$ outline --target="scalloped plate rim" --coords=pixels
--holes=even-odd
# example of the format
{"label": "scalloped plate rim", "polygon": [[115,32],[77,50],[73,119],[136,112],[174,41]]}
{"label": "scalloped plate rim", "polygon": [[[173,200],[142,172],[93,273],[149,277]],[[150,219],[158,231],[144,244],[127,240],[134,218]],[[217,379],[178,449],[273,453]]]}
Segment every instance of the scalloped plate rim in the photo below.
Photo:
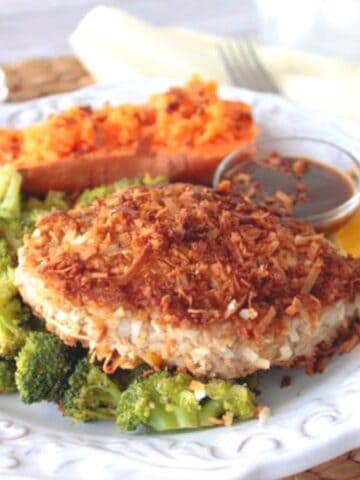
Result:
{"label": "scalloped plate rim", "polygon": [[[351,426],[348,421],[344,421],[345,431],[334,428],[330,432],[328,441],[323,438],[310,441],[303,446],[304,450],[302,456],[293,448],[286,448],[281,452],[285,455],[266,455],[255,465],[253,459],[254,453],[237,458],[223,458],[222,462],[226,464],[223,478],[237,480],[254,479],[263,480],[296,473],[313,465],[330,459],[360,445],[360,416],[358,415]],[[0,423],[5,431],[25,426],[26,434],[18,439],[8,440],[12,445],[13,453],[18,451],[19,463],[18,467],[2,467],[0,461],[0,472],[5,471],[8,478],[26,478],[26,468],[22,466],[24,459],[21,449],[23,441],[30,443],[43,442],[44,447],[53,442],[65,443],[63,454],[65,458],[71,456],[74,443],[82,448],[88,447],[84,454],[88,451],[99,456],[102,451],[97,444],[109,440],[108,445],[122,444],[125,438],[130,442],[145,444],[167,444],[164,440],[167,436],[169,446],[174,435],[164,436],[146,436],[122,435],[121,439],[89,433],[68,433],[58,432],[30,421],[19,420],[16,415],[4,414],[0,411]],[[287,113],[290,119],[301,119],[313,125],[313,119],[320,135],[344,136],[340,143],[360,155],[360,141],[355,135],[359,136],[360,130],[359,125],[336,116],[297,107],[286,99],[272,94],[261,94],[233,87],[222,87],[220,91],[226,96],[241,98],[254,104],[255,110],[263,113],[262,108],[268,104],[274,106],[272,114],[270,107],[271,130],[280,126],[276,124],[283,114]],[[12,124],[17,122],[24,123],[24,114],[30,116],[38,111],[43,114],[54,111],[61,105],[69,105],[72,101],[93,100],[120,95],[135,94],[144,97],[144,92],[157,91],[167,85],[182,83],[173,79],[153,78],[130,82],[91,86],[69,93],[61,94],[28,101],[20,104],[2,105],[0,109],[0,120],[10,119]],[[130,459],[130,470],[124,470],[124,478],[152,478],[153,467],[146,465],[148,475],[144,477],[144,472],[138,464],[139,459]],[[222,437],[243,435],[247,428],[235,428],[227,430],[222,429],[222,434],[214,433],[214,437]],[[39,478],[63,478],[40,473],[42,465],[33,463],[34,471],[38,468]],[[164,465],[168,478],[178,478],[175,470]],[[0,452],[5,452],[7,447],[0,427]],[[118,457],[112,452],[106,465],[111,469]],[[181,438],[187,438],[189,434],[179,434],[173,442],[181,443]],[[205,472],[200,466],[196,472],[200,479]],[[358,351],[352,354],[355,361],[360,358]],[[200,448],[202,444],[195,439],[191,442]],[[202,438],[203,434],[192,433],[192,436]],[[85,457],[79,460],[85,464],[89,459]],[[269,118],[265,116],[265,132]],[[360,398],[360,389],[356,394],[356,399]],[[206,471],[207,478],[214,478]],[[241,470],[237,462],[243,462]],[[45,460],[39,455],[38,462]],[[30,465],[29,475],[33,475]],[[138,463],[133,471],[134,462]],[[322,122],[327,126],[323,130]],[[358,368],[353,371],[355,376]],[[109,479],[116,478],[110,475]],[[269,473],[270,468],[274,471]]]}

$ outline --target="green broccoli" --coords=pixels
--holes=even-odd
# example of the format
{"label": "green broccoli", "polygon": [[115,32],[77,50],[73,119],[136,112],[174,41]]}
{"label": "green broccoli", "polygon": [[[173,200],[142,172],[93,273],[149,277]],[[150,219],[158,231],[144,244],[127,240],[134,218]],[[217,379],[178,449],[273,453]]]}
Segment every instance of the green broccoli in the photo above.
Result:
{"label": "green broccoli", "polygon": [[14,167],[10,165],[5,165],[0,168],[0,232],[15,252],[20,245],[21,233],[20,223],[21,205],[21,194],[20,192],[22,179],[20,174],[16,171]]}
{"label": "green broccoli", "polygon": [[237,382],[248,387],[251,391],[255,391],[257,388],[259,384],[259,383],[258,372],[254,373],[245,377],[238,379]]}
{"label": "green broccoli", "polygon": [[32,233],[36,223],[43,214],[55,210],[68,210],[70,207],[70,202],[65,193],[57,191],[49,191],[45,198],[42,200],[35,197],[25,197],[23,200],[21,214],[21,225],[22,233]]}
{"label": "green broccoli", "polygon": [[5,219],[18,218],[20,215],[21,202],[20,191],[22,180],[21,176],[12,165],[6,164],[0,168],[0,218]]}
{"label": "green broccoli", "polygon": [[154,371],[152,367],[145,363],[140,363],[137,367],[130,369],[122,369],[120,368],[116,370],[112,376],[113,381],[118,385],[119,385],[122,390],[126,389],[129,384],[135,380],[147,375]]}
{"label": "green broccoli", "polygon": [[[245,420],[255,417],[255,407],[253,397],[249,389],[232,381],[221,381],[213,380],[206,384],[199,382],[192,382],[192,377],[184,373],[172,375],[166,370],[141,379],[136,380],[121,394],[118,406],[116,422],[125,431],[134,430],[141,426],[149,426],[158,431],[192,428],[196,428],[213,425],[213,419],[221,417],[228,412],[237,420]],[[201,386],[200,395],[196,395],[192,383],[196,384]]]}
{"label": "green broccoli", "polygon": [[157,372],[145,378],[136,380],[130,384],[126,390],[121,394],[116,422],[125,431],[135,430],[138,426],[149,426],[158,431],[169,429],[188,428],[195,428],[199,426],[199,414],[201,407],[193,392],[188,389],[191,379],[189,375],[181,373],[173,376],[166,371]]}
{"label": "green broccoli", "polygon": [[8,359],[14,358],[18,352],[23,346],[29,332],[29,322],[31,315],[29,309],[23,304],[19,298],[15,297],[4,302],[3,299],[0,299],[0,355]]}
{"label": "green broccoli", "polygon": [[[62,405],[64,415],[72,418],[76,421],[114,420],[125,431],[135,430],[139,427],[150,427],[155,430],[159,431],[205,427],[213,425],[227,413],[236,420],[246,420],[255,417],[255,406],[252,393],[246,386],[238,384],[234,381],[212,380],[207,383],[196,381],[188,374],[182,373],[175,374],[165,371],[143,375],[144,365],[137,369],[132,381],[128,375],[124,381],[121,377],[124,371],[109,377],[97,366],[89,363],[88,359],[84,358],[78,364],[69,379],[69,387],[65,392]],[[196,386],[201,390],[196,392]]]}
{"label": "green broccoli", "polygon": [[4,359],[0,359],[0,393],[9,393],[17,391],[15,380],[15,361],[9,361]]}
{"label": "green broccoli", "polygon": [[15,253],[18,247],[21,246],[24,233],[31,233],[34,228],[36,221],[45,213],[52,210],[66,210],[70,208],[70,203],[65,193],[61,192],[49,191],[44,200],[33,197],[23,196],[21,192],[22,176],[12,165],[5,165],[0,168],[0,232]]}
{"label": "green broccoli", "polygon": [[5,239],[0,238],[0,298],[8,299],[17,293],[17,290],[13,283],[14,271],[14,259],[11,253],[8,245]]}
{"label": "green broccoli", "polygon": [[77,365],[75,370],[69,380],[69,388],[66,390],[62,407],[64,415],[71,417],[76,421],[81,421],[86,422],[100,420],[110,420],[116,418],[117,405],[119,401],[121,392],[117,384],[96,365],[89,363],[88,358],[83,358]]}
{"label": "green broccoli", "polygon": [[200,414],[200,422],[202,426],[212,425],[211,419],[223,414],[226,412],[230,412],[235,419],[243,421],[254,417],[256,408],[251,390],[244,385],[239,384],[226,380],[213,380],[205,385],[205,392],[208,399],[204,404],[203,408]]}
{"label": "green broccoli", "polygon": [[28,331],[29,326],[32,316],[28,307],[23,304],[17,294],[17,290],[13,282],[14,273],[13,260],[6,241],[0,238],[0,356],[7,358],[14,358],[17,353],[24,344]]}
{"label": "green broccoli", "polygon": [[66,346],[59,337],[48,332],[30,332],[27,337],[25,344],[19,353],[16,359],[16,372],[15,377],[21,400],[25,403],[29,404],[45,400],[57,403],[62,399],[64,392],[68,386],[68,379],[72,372],[76,363],[83,352],[79,349]]}
{"label": "green broccoli", "polygon": [[169,181],[164,177],[156,177],[152,178],[150,175],[146,174],[142,177],[138,177],[131,179],[124,178],[112,184],[99,186],[91,189],[84,190],[77,200],[77,204],[84,205],[88,205],[96,199],[104,197],[112,193],[122,190],[127,187],[133,185],[158,185],[165,184]]}

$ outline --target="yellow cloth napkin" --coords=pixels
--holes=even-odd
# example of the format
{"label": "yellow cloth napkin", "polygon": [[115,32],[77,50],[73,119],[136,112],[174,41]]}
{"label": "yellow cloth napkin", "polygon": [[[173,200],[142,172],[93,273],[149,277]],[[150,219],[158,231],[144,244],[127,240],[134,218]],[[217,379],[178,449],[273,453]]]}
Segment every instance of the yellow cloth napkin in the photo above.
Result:
{"label": "yellow cloth napkin", "polygon": [[[98,82],[124,81],[146,76],[162,76],[185,79],[197,72],[205,78],[217,80],[220,84],[231,84],[218,49],[219,43],[227,40],[223,38],[190,31],[171,28],[155,27],[115,8],[101,6],[94,9],[87,14],[71,36],[70,42],[75,52]],[[260,57],[276,81],[284,95],[301,105],[315,109],[337,113],[354,120],[360,120],[360,88],[360,65],[329,59],[299,51],[282,48],[259,46],[258,51]]]}

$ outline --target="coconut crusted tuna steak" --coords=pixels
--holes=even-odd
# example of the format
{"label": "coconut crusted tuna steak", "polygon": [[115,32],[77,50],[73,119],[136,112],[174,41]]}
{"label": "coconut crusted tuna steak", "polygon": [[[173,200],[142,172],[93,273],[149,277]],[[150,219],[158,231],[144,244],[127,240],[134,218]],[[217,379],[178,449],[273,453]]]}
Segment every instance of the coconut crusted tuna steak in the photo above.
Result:
{"label": "coconut crusted tuna steak", "polygon": [[33,235],[25,240],[24,246],[19,252],[19,264],[16,274],[16,283],[24,299],[46,322],[48,328],[70,344],[80,340],[100,360],[104,360],[104,369],[109,372],[118,367],[131,368],[144,361],[155,367],[174,366],[188,369],[192,374],[228,378],[242,376],[273,365],[286,366],[305,364],[308,372],[319,371],[336,349],[348,350],[358,342],[358,323],[360,304],[360,262],[339,255],[331,244],[309,226],[289,217],[280,217],[265,208],[232,198],[229,193],[186,184],[171,184],[158,187],[133,187],[95,202],[89,207],[51,213],[41,219]]}

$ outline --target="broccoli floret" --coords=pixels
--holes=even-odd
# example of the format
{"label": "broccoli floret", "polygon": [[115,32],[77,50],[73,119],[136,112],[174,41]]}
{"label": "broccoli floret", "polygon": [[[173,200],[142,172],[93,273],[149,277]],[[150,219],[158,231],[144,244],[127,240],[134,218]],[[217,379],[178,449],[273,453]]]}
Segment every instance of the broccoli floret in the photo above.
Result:
{"label": "broccoli floret", "polygon": [[20,174],[16,171],[14,167],[10,165],[5,165],[0,168],[0,232],[15,252],[20,245],[21,233],[20,225],[21,201],[21,194],[20,192],[22,179]]}
{"label": "broccoli floret", "polygon": [[256,409],[253,395],[250,389],[243,385],[238,384],[225,380],[213,380],[205,385],[205,393],[208,398],[200,415],[202,426],[212,425],[211,418],[215,418],[224,413],[230,412],[236,420],[241,421],[247,420],[254,417]]}
{"label": "broccoli floret", "polygon": [[14,358],[20,349],[23,347],[29,332],[29,320],[31,315],[27,307],[23,304],[19,298],[15,297],[6,301],[0,300],[0,355],[8,359]]}
{"label": "broccoli floret", "polygon": [[9,249],[9,247],[5,239],[1,238],[0,239],[0,272],[7,272],[10,266],[11,270],[14,265],[14,260]]}
{"label": "broccoli floret", "polygon": [[90,204],[96,199],[104,197],[116,191],[112,188],[112,184],[108,186],[102,186],[96,187],[92,189],[88,189],[84,190],[78,198],[77,200],[77,204],[82,205],[88,205]]}
{"label": "broccoli floret", "polygon": [[[166,371],[143,375],[146,370],[143,365],[136,369],[131,382],[131,377],[127,376],[125,380],[121,378],[123,371],[113,377],[109,377],[97,366],[89,363],[88,359],[84,358],[79,362],[69,380],[69,387],[65,392],[62,404],[64,415],[72,418],[76,421],[116,420],[117,424],[125,431],[135,430],[139,427],[150,427],[157,431],[196,428],[211,426],[216,418],[222,418],[224,414],[229,413],[237,420],[245,420],[255,417],[255,406],[252,394],[246,386],[238,384],[233,381],[212,380],[206,384],[196,381],[188,374],[184,373],[172,374]],[[198,396],[193,384],[201,386],[202,392]],[[127,387],[123,390],[125,383]]]}
{"label": "broccoli floret", "polygon": [[130,369],[124,369],[118,368],[112,376],[113,381],[120,386],[123,391],[131,382],[137,379],[140,379],[154,371],[147,363],[140,363],[137,367]]}
{"label": "broccoli floret", "polygon": [[13,283],[14,271],[14,262],[13,257],[10,252],[9,247],[7,243],[4,239],[0,238],[0,302],[3,298],[5,302],[18,293],[17,290]]}
{"label": "broccoli floret", "polygon": [[238,379],[237,382],[248,387],[251,391],[255,391],[257,388],[259,384],[259,380],[257,372],[248,376]]}
{"label": "broccoli floret", "polygon": [[192,377],[184,373],[172,375],[166,371],[154,373],[150,376],[136,380],[120,395],[116,423],[126,431],[134,430],[141,426],[149,426],[157,431],[192,428],[196,428],[213,425],[212,420],[230,412],[236,420],[245,420],[255,417],[255,407],[252,395],[248,388],[231,381],[211,381],[207,384],[195,382],[203,387],[201,394],[197,396],[192,385]]}
{"label": "broccoli floret", "polygon": [[104,185],[96,187],[92,189],[88,189],[83,191],[81,195],[78,197],[77,204],[88,205],[96,199],[104,197],[110,194],[124,189],[132,185],[159,185],[168,183],[167,178],[163,177],[156,177],[152,178],[150,175],[146,174],[142,177],[138,177],[131,179],[124,178],[116,182],[109,185]]}
{"label": "broccoli floret", "polygon": [[28,197],[24,200],[23,209],[25,212],[34,211],[40,211],[42,212],[54,210],[66,210],[70,208],[70,203],[65,192],[55,191],[50,190],[46,196],[43,200],[35,197]]}
{"label": "broccoli floret", "polygon": [[140,426],[149,426],[158,431],[173,429],[195,428],[199,427],[199,414],[201,406],[194,393],[188,388],[191,381],[191,376],[184,373],[173,375],[166,371],[157,372],[148,377],[136,380],[122,393],[118,407],[117,423],[123,430],[128,431],[133,430]]}
{"label": "broccoli floret", "polygon": [[25,403],[29,404],[44,400],[57,403],[61,400],[65,391],[68,386],[68,379],[72,372],[79,355],[83,354],[76,348],[68,347],[62,342],[60,338],[48,332],[30,332],[27,337],[25,344],[19,353],[16,359],[16,372],[15,377],[21,400]]}
{"label": "broccoli floret", "polygon": [[70,202],[65,193],[57,191],[49,191],[45,198],[42,200],[35,197],[28,197],[24,198],[22,207],[21,218],[21,228],[23,233],[32,233],[35,227],[36,222],[40,219],[41,216],[48,212],[55,210],[67,211],[70,207]]}
{"label": "broccoli floret", "polygon": [[36,221],[45,213],[52,210],[66,210],[70,208],[70,203],[67,198],[65,193],[50,191],[43,201],[34,197],[23,197],[21,191],[22,177],[12,165],[6,165],[0,168],[0,232],[7,241],[14,253],[21,244],[24,233],[31,233],[34,228]]}
{"label": "broccoli floret", "polygon": [[3,359],[0,359],[0,393],[9,393],[17,391],[15,380],[15,362]]}
{"label": "broccoli floret", "polygon": [[21,176],[12,165],[8,164],[0,167],[0,218],[7,219],[16,218],[20,216],[21,199],[20,192],[22,178]]}
{"label": "broccoli floret", "polygon": [[64,396],[63,407],[64,415],[71,417],[76,421],[81,421],[86,422],[100,420],[110,420],[116,418],[117,405],[119,401],[121,392],[117,384],[97,366],[89,363],[88,359],[84,358],[79,362],[69,380],[69,387]]}
{"label": "broccoli floret", "polygon": [[8,358],[14,358],[18,351],[23,346],[28,333],[29,323],[32,317],[29,308],[23,304],[17,294],[17,290],[13,282],[14,271],[13,264],[13,260],[8,247],[7,243],[4,239],[0,239],[0,356]]}

